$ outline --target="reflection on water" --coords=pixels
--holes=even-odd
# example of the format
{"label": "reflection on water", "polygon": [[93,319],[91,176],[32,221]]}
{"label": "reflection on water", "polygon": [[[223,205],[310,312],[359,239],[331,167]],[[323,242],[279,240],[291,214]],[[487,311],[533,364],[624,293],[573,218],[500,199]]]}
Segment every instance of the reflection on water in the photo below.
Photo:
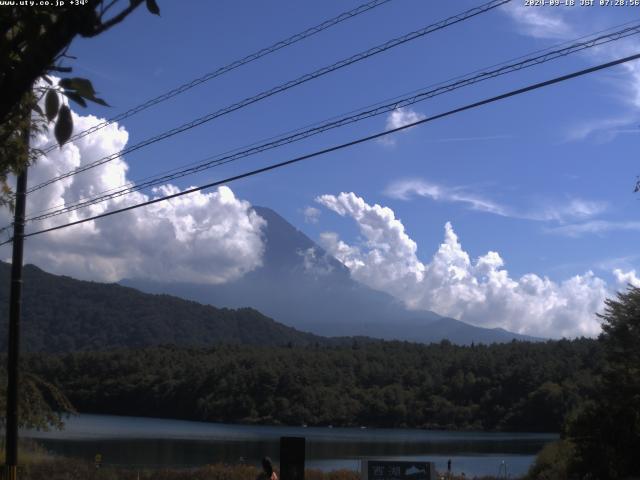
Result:
{"label": "reflection on water", "polygon": [[328,470],[343,468],[359,470],[359,458],[387,458],[435,461],[437,469],[446,470],[447,460],[451,458],[455,472],[464,471],[467,475],[496,474],[501,461],[506,461],[512,474],[523,474],[544,444],[558,437],[553,434],[530,434],[430,431],[402,429],[382,429],[275,427],[217,424],[172,420],[83,414],[69,419],[65,431],[43,432],[25,431],[23,435],[38,439],[50,451],[62,455],[92,459],[96,453],[101,453],[105,464],[152,466],[196,466],[215,462],[234,463],[245,462],[257,465],[265,454],[277,461],[279,456],[279,436],[303,436],[307,438],[307,467]]}

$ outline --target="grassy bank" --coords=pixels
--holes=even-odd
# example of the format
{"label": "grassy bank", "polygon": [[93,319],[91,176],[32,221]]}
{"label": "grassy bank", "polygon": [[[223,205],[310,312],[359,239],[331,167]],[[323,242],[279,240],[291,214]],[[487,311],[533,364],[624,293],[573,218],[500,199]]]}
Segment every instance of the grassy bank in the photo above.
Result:
{"label": "grassy bank", "polygon": [[[96,469],[94,464],[85,461],[61,457],[48,457],[27,463],[19,468],[19,480],[255,480],[260,471],[256,466],[215,464],[195,469],[163,469],[141,470],[104,466],[100,469]],[[319,470],[305,470],[305,480],[360,480],[360,473],[349,470],[339,470],[328,472],[323,472]],[[478,480],[490,480],[495,477],[459,477],[455,476],[451,480],[470,480],[474,478]]]}
{"label": "grassy bank", "polygon": [[[45,461],[33,463],[24,467],[21,472],[20,479],[25,480],[255,480],[261,471],[256,466],[214,464],[195,469],[160,469],[146,470],[106,467],[97,470],[92,463],[66,458],[56,458]],[[359,480],[359,475],[355,472],[348,470],[341,470],[325,473],[318,470],[306,470],[305,480]]]}
{"label": "grassy bank", "polygon": [[[50,453],[35,441],[28,439],[20,439],[18,448],[19,454],[19,460],[20,464],[27,466],[44,462],[51,461],[53,458]],[[5,450],[4,431],[1,434],[2,439],[0,441],[0,465],[4,466],[5,462]]]}
{"label": "grassy bank", "polygon": [[[231,465],[219,463],[196,468],[185,469],[167,468],[141,469],[111,466],[107,464],[98,469],[93,462],[51,454],[35,441],[21,438],[19,447],[20,455],[19,480],[256,480],[261,471],[258,467],[251,465]],[[360,480],[359,472],[345,469],[326,472],[315,469],[306,469],[305,474],[305,480]],[[452,476],[446,480],[494,480],[494,476],[472,477]],[[0,465],[4,465],[4,442],[0,440]]]}

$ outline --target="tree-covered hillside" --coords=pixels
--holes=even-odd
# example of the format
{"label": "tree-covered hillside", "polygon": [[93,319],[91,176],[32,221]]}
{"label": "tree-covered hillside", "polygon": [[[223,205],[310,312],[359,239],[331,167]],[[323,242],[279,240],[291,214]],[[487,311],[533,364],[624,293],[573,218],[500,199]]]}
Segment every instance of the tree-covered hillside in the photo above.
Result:
{"label": "tree-covered hillside", "polygon": [[205,349],[164,347],[106,352],[82,352],[64,355],[31,355],[26,363],[29,370],[57,384],[80,412],[167,417],[209,421],[325,425],[351,425],[539,431],[559,431],[566,413],[591,392],[602,356],[599,344],[593,339],[539,343],[512,342],[508,344],[455,346],[445,341],[439,344],[425,345],[396,342],[355,343],[348,347],[288,347],[221,346]]}
{"label": "tree-covered hillside", "polygon": [[[22,325],[21,340],[24,348],[29,351],[64,352],[80,350],[94,350],[123,347],[138,347],[166,344],[197,346],[208,346],[219,343],[232,343],[278,345],[294,344],[305,345],[323,341],[322,337],[298,331],[276,322],[253,309],[220,309],[165,295],[151,295],[118,285],[75,280],[70,277],[51,275],[32,265],[26,265],[24,271],[25,282],[23,292]],[[0,262],[0,312],[4,312],[3,317],[8,318],[9,275],[10,265]],[[0,349],[6,349],[6,327],[0,330]]]}

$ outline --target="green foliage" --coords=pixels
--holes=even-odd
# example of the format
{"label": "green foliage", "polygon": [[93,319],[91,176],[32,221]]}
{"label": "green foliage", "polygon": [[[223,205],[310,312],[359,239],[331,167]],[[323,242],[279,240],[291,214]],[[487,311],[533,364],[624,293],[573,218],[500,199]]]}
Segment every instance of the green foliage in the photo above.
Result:
{"label": "green foliage", "polygon": [[[600,342],[587,339],[538,343],[515,342],[507,344],[460,347],[445,341],[431,346],[360,338],[329,339],[291,329],[250,309],[219,309],[165,295],[151,295],[120,286],[80,281],[48,274],[33,266],[24,267],[23,349],[33,352],[59,352],[82,351],[86,353],[31,356],[26,368],[60,388],[80,411],[217,421],[323,425],[409,426],[407,427],[559,431],[567,413],[595,393],[604,360]],[[7,309],[9,266],[0,262],[0,308]],[[7,343],[3,338],[0,330],[0,346]],[[95,350],[121,349],[102,353]]]}
{"label": "green foliage", "polygon": [[[71,413],[75,413],[75,409],[64,394],[54,385],[40,376],[27,372],[22,372],[20,378],[19,401],[19,416],[18,423],[20,427],[42,430],[46,430],[51,427],[58,428],[63,428],[63,415]],[[0,412],[6,412],[6,394],[7,380],[6,371],[3,367],[0,371]],[[6,365],[6,358],[1,358],[2,365]],[[5,417],[1,417],[0,424],[4,425]]]}
{"label": "green foliage", "polygon": [[58,119],[55,126],[54,132],[56,139],[60,145],[64,144],[70,137],[72,133],[73,129],[73,123],[72,119],[71,112],[68,106],[64,105],[60,109],[58,115]]}
{"label": "green foliage", "polygon": [[[54,86],[47,74],[71,72],[71,67],[61,65],[67,59],[72,59],[66,53],[75,36],[94,37],[108,30],[122,21],[141,4],[144,0],[91,0],[79,8],[57,8],[53,6],[31,5],[27,8],[6,6],[0,9],[0,88],[3,96],[0,105],[0,205],[12,205],[11,191],[6,181],[9,174],[17,174],[36,159],[40,152],[28,150],[28,132],[34,133],[57,117],[54,130],[57,141],[60,145],[69,139],[73,130],[72,120],[67,107],[60,106],[59,93],[85,107],[86,100],[106,106],[106,102],[97,96],[89,79],[75,77],[62,79],[59,85]],[[152,13],[159,14],[159,9],[155,0],[146,0],[147,9]],[[38,105],[38,100],[45,97],[45,112]],[[41,77],[49,86],[36,85]],[[31,114],[32,110],[36,112],[35,119]]]}
{"label": "green foliage", "polygon": [[45,99],[45,108],[47,120],[50,122],[54,120],[58,113],[59,105],[59,101],[57,93],[53,90],[49,90],[46,94]]}
{"label": "green foliage", "polygon": [[563,440],[547,444],[538,455],[534,463],[530,468],[524,480],[560,480],[569,478],[570,466],[570,459],[574,456],[575,450],[575,446],[569,441]]}
{"label": "green foliage", "polygon": [[160,15],[160,10],[157,4],[156,0],[146,0],[146,6],[149,12],[156,15]]}
{"label": "green foliage", "polygon": [[629,287],[628,291],[618,294],[616,299],[607,299],[604,313],[601,317],[603,321],[600,339],[605,355],[605,366],[602,373],[602,380],[592,395],[568,419],[566,426],[567,435],[576,444],[576,452],[573,461],[572,470],[579,475],[590,475],[594,478],[605,479],[614,479],[640,475],[640,381],[640,288]]}
{"label": "green foliage", "polygon": [[109,106],[103,99],[96,97],[96,93],[91,82],[84,78],[74,77],[72,78],[65,78],[59,81],[59,86],[64,89],[62,93],[85,108],[86,105],[85,99],[104,106]]}
{"label": "green foliage", "polygon": [[[18,439],[19,460],[21,466],[25,466],[35,464],[39,464],[43,462],[51,461],[53,458],[51,454],[35,440],[23,438]],[[5,442],[6,440],[3,435],[0,439],[0,465],[5,463],[6,446]]]}
{"label": "green foliage", "polygon": [[[437,344],[427,345],[382,341],[363,343],[355,351],[350,345],[307,347],[228,345],[198,349],[169,346],[54,355],[32,354],[26,360],[29,369],[56,384],[81,412],[177,418],[219,422],[397,427],[464,429],[559,431],[566,412],[576,405],[569,399],[585,396],[593,383],[591,376],[597,374],[599,350],[596,340],[581,340],[538,343],[513,342],[508,344],[468,347]],[[556,423],[531,421],[528,416],[533,411],[542,418],[555,419]],[[576,374],[586,382],[568,381]]]}
{"label": "green foliage", "polygon": [[[25,368],[59,388],[80,411],[215,421],[323,425],[353,425],[534,431],[559,431],[568,412],[576,409],[583,399],[595,396],[604,361],[603,342],[586,339],[534,343],[518,342],[496,345],[456,346],[447,341],[430,345],[380,341],[364,338],[328,339],[301,332],[277,323],[252,309],[231,310],[202,305],[165,295],[150,295],[122,286],[87,282],[51,275],[33,266],[25,266],[22,347],[29,351],[64,352],[81,350],[85,353],[29,356]],[[7,309],[9,266],[0,262],[0,308]],[[125,347],[108,353],[94,351]]]}
{"label": "green foliage", "polygon": [[[59,81],[57,86],[52,86],[52,81],[45,75],[46,82],[50,85],[37,85],[34,90],[37,95],[44,99],[45,110],[44,114],[38,104],[34,105],[33,110],[42,117],[39,119],[32,119],[32,122],[42,121],[51,122],[55,120],[54,132],[57,142],[60,147],[69,140],[73,132],[73,121],[70,109],[67,105],[61,105],[58,95],[63,95],[83,107],[87,106],[86,100],[105,106],[109,106],[103,99],[96,97],[96,92],[90,80],[78,77],[64,78]],[[25,144],[22,148],[26,148]]]}
{"label": "green foliage", "polygon": [[505,423],[507,427],[512,424],[519,425],[529,425],[528,430],[557,431],[558,425],[562,425],[566,412],[570,410],[572,406],[577,405],[580,399],[578,389],[574,387],[573,379],[567,378],[562,385],[554,382],[545,382],[529,394],[519,402],[512,415],[507,417]]}
{"label": "green foliage", "polygon": [[30,120],[30,113],[38,103],[34,95],[31,91],[15,108],[13,114],[9,120],[0,123],[0,207],[6,206],[13,207],[12,192],[7,182],[9,174],[19,172],[34,160],[37,152],[25,149],[26,140],[25,133],[30,131],[33,136],[42,126]]}

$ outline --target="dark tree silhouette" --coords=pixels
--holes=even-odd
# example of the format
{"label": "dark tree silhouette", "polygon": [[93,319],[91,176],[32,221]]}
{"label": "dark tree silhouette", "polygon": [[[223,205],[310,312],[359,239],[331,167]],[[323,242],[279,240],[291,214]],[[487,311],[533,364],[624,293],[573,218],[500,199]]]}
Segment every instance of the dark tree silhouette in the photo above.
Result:
{"label": "dark tree silhouette", "polygon": [[603,321],[600,341],[603,346],[606,361],[601,383],[596,396],[584,404],[580,410],[568,423],[567,429],[570,438],[576,446],[576,452],[574,470],[581,475],[590,475],[594,478],[605,479],[629,478],[640,475],[640,385],[640,288],[629,286],[628,291],[618,294],[616,299],[607,299],[604,313],[600,316]]}

